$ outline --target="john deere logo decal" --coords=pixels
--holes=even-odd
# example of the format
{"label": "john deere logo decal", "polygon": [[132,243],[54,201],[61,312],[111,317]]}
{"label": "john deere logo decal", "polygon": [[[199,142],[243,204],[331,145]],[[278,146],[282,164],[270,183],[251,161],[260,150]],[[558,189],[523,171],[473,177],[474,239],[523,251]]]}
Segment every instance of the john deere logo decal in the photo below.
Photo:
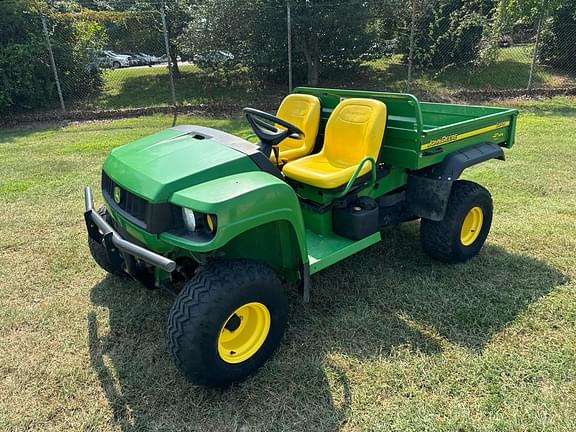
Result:
{"label": "john deere logo decal", "polygon": [[121,190],[119,187],[115,186],[113,192],[113,198],[116,203],[119,204],[121,200]]}
{"label": "john deere logo decal", "polygon": [[[495,130],[507,127],[510,125],[510,121],[505,121],[503,122],[499,122],[489,126],[467,132],[459,134],[446,135],[430,141],[421,145],[421,150],[425,150],[429,148],[446,144],[465,139],[470,137],[475,136]],[[495,133],[491,138],[495,140],[504,137],[504,132],[499,131]]]}

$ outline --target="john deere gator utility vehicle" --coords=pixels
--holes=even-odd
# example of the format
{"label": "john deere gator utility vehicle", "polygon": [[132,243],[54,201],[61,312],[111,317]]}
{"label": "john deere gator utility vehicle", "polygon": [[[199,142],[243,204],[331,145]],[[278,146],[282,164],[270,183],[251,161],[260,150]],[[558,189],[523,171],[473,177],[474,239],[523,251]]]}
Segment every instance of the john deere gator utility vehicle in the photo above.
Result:
{"label": "john deere gator utility vehicle", "polygon": [[91,190],[85,189],[85,216],[90,250],[96,262],[110,274],[127,274],[147,284],[172,290],[178,294],[169,314],[167,334],[169,349],[176,365],[191,382],[211,386],[224,386],[250,375],[268,359],[281,340],[287,320],[287,299],[283,286],[299,285],[305,302],[312,291],[310,276],[382,240],[381,228],[419,218],[422,249],[433,258],[453,264],[475,257],[487,238],[493,214],[491,194],[479,184],[458,179],[464,169],[491,159],[504,160],[504,149],[513,146],[517,111],[510,109],[420,102],[410,94],[297,87],[282,103],[276,116],[247,107],[243,112],[259,141],[257,145],[231,134],[202,126],[177,126],[114,149],[103,164],[102,193],[106,206],[95,211]]}

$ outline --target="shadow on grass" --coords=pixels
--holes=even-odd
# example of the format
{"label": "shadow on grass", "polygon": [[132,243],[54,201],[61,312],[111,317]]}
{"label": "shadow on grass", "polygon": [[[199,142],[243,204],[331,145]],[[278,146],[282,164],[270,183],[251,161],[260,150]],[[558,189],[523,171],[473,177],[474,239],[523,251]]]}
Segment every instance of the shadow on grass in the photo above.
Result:
{"label": "shadow on grass", "polygon": [[[282,93],[285,89],[271,84],[265,85],[250,78],[249,74],[244,72],[232,71],[228,73],[220,71],[191,71],[183,69],[175,82],[175,86],[177,101],[181,104],[240,104],[258,100],[264,95],[277,95]],[[119,75],[109,78],[111,89],[103,93],[96,99],[87,104],[93,108],[103,109],[133,107],[143,107],[165,105],[171,105],[170,81],[167,72],[160,70],[155,74],[130,75],[124,76]]]}
{"label": "shadow on grass", "polygon": [[[397,344],[408,343],[417,351],[433,352],[437,346],[423,334],[435,334],[435,341],[443,339],[471,349],[483,349],[493,336],[517,317],[529,304],[545,295],[557,286],[567,282],[566,276],[544,263],[526,256],[511,254],[501,247],[486,245],[479,256],[464,264],[449,265],[436,262],[425,255],[420,248],[417,222],[383,231],[383,241],[371,248],[313,277],[313,306],[315,310],[314,319],[322,323],[322,332],[328,327],[329,351],[340,350],[356,355],[370,355],[374,353],[373,339],[379,339],[378,352],[386,352]],[[351,326],[357,326],[356,338],[346,338]],[[404,324],[395,329],[393,323],[397,320]],[[406,333],[401,330],[404,325],[411,329]]]}
{"label": "shadow on grass", "polygon": [[13,127],[2,129],[1,125],[3,120],[0,117],[0,145],[12,143],[18,140],[23,140],[28,138],[32,135],[39,132],[43,133],[45,132],[49,132],[60,129],[61,125],[56,123],[50,124],[31,124],[23,126]]}
{"label": "shadow on grass", "polygon": [[95,313],[88,315],[88,326],[91,361],[113,412],[115,423],[127,431],[164,429],[249,430],[335,430],[346,422],[351,401],[351,394],[346,374],[332,354],[341,354],[359,359],[391,358],[389,354],[399,349],[430,355],[441,352],[443,343],[453,343],[474,350],[482,350],[496,334],[515,319],[529,305],[567,280],[561,273],[545,264],[529,257],[510,254],[502,248],[488,245],[477,258],[468,263],[450,266],[434,263],[419,250],[416,224],[409,225],[384,231],[381,243],[314,276],[313,281],[312,303],[304,306],[292,292],[289,325],[282,345],[276,355],[254,377],[225,391],[208,390],[187,384],[171,364],[164,338],[166,315],[172,301],[169,296],[140,289],[136,283],[108,277],[92,289],[92,302],[109,310],[107,329],[101,331]]}

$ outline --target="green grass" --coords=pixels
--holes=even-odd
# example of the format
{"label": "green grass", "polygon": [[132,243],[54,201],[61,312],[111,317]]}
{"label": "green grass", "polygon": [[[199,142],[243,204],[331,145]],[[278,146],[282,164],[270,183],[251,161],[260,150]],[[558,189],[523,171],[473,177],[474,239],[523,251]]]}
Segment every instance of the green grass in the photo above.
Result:
{"label": "green grass", "polygon": [[[168,70],[164,64],[159,66],[115,69],[103,70],[104,88],[98,96],[76,102],[74,108],[103,109],[129,108],[168,105],[172,104],[171,91]],[[180,76],[175,82],[176,97],[179,104],[239,104],[261,99],[269,95],[279,93],[277,86],[271,85],[264,86],[250,77],[246,70],[238,69],[226,73],[222,71],[208,72],[200,70],[197,66],[190,64],[180,64]]]}
{"label": "green grass", "polygon": [[[411,91],[419,95],[443,95],[466,89],[500,90],[505,89],[524,89],[527,85],[530,66],[532,45],[520,45],[500,50],[498,61],[488,68],[452,67],[438,74],[416,71]],[[268,100],[275,100],[275,96],[286,91],[287,83],[265,84],[253,78],[248,70],[239,68],[229,71],[207,72],[194,65],[183,63],[180,67],[181,75],[176,81],[176,97],[179,104],[226,104],[253,105]],[[168,71],[165,65],[160,66],[114,69],[103,70],[104,87],[100,94],[71,103],[72,109],[111,109],[171,105],[171,93]],[[326,86],[382,90],[404,91],[406,87],[407,67],[400,54],[365,63],[360,73],[340,75],[338,80],[320,83]],[[534,87],[559,87],[576,85],[576,77],[542,66],[537,66],[534,78]]]}
{"label": "green grass", "polygon": [[[463,90],[492,90],[525,89],[528,83],[532,54],[533,45],[516,45],[509,48],[499,49],[497,61],[490,66],[481,68],[465,67],[450,67],[439,73],[433,74],[418,70],[414,71],[414,82],[411,90],[416,93],[433,94],[443,94]],[[406,90],[407,65],[403,64],[401,55],[396,55],[367,63],[364,81],[366,86],[385,88],[393,90]],[[535,70],[533,81],[534,87],[564,87],[576,85],[576,76],[557,71],[547,66],[538,65]]]}
{"label": "green grass", "polygon": [[[0,430],[170,431],[174,430],[275,431],[287,430],[494,431],[576,431],[576,210],[576,172],[573,137],[576,133],[576,97],[539,101],[517,101],[522,111],[518,127],[518,141],[505,162],[494,161],[471,170],[466,176],[481,183],[494,193],[495,213],[492,231],[480,255],[467,264],[449,266],[433,262],[419,250],[417,222],[385,230],[382,242],[312,277],[312,303],[304,306],[291,290],[289,327],[280,349],[256,376],[224,392],[190,386],[171,365],[164,338],[166,314],[173,299],[162,292],[142,289],[139,284],[106,276],[90,259],[82,218],[82,186],[98,186],[101,163],[111,148],[170,125],[171,117],[165,116],[0,131],[0,424]],[[244,121],[182,118],[179,122],[200,123],[242,134],[249,133]]]}
{"label": "green grass", "polygon": [[[492,65],[475,70],[468,68],[451,68],[437,77],[439,83],[449,89],[484,89],[488,90],[513,89],[525,89],[528,83],[532,57],[533,45],[519,45],[499,50],[497,61]],[[543,65],[538,65],[535,69],[533,80],[534,87],[560,87],[576,84],[576,77],[565,74]]]}

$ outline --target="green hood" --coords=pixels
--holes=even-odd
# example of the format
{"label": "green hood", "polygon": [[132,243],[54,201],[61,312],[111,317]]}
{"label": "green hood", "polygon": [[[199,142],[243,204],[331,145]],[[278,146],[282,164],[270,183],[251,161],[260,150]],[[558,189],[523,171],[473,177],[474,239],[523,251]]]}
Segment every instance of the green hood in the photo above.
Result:
{"label": "green hood", "polygon": [[158,202],[167,201],[173,193],[182,189],[218,178],[239,173],[260,170],[243,149],[254,150],[254,145],[238,137],[210,128],[198,126],[177,126],[157,133],[136,141],[114,149],[104,163],[104,170],[113,181],[127,190],[147,200]]}

